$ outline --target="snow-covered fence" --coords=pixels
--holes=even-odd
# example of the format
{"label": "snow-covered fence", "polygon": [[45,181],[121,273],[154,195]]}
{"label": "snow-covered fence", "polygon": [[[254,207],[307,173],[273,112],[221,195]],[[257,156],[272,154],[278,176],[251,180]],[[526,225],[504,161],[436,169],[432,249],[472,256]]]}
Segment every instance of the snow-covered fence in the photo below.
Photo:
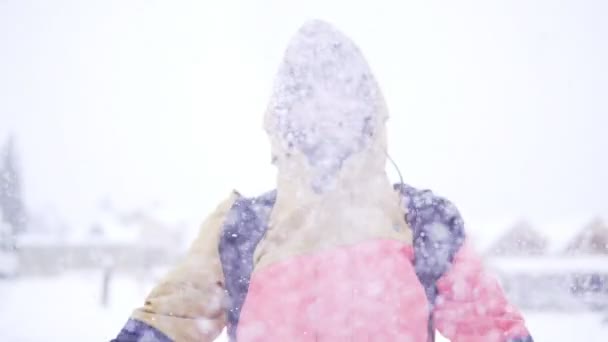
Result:
{"label": "snow-covered fence", "polygon": [[19,246],[17,253],[19,265],[18,274],[22,276],[33,275],[51,275],[58,274],[66,270],[104,269],[109,263],[116,271],[137,271],[158,265],[164,265],[174,260],[175,255],[166,249],[156,247],[117,243],[77,244],[45,243],[43,244],[30,244]]}
{"label": "snow-covered fence", "polygon": [[499,278],[505,291],[510,299],[518,306],[525,309],[536,309],[540,310],[551,309],[572,311],[577,310],[608,310],[608,256],[537,256],[535,257],[514,257],[492,258],[486,259],[487,265]]}

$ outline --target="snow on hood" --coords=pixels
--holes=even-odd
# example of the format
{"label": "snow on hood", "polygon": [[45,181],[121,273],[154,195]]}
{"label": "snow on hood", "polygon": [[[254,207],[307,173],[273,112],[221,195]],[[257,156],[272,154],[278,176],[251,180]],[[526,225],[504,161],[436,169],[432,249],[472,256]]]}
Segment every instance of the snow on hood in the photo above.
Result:
{"label": "snow on hood", "polygon": [[388,115],[381,92],[369,67],[358,47],[347,37],[327,23],[320,21],[310,21],[300,28],[289,44],[275,80],[274,91],[265,117],[265,128],[271,140],[273,159],[281,175],[311,188],[317,193],[321,193],[362,177],[384,174],[386,146],[385,125]]}
{"label": "snow on hood", "polygon": [[278,170],[275,203],[271,212],[265,237],[258,245],[254,257],[256,268],[302,253],[309,253],[331,247],[379,238],[389,238],[411,244],[411,232],[406,226],[398,194],[393,188],[385,171],[386,157],[386,135],[385,122],[388,116],[381,92],[361,52],[351,40],[328,24],[320,21],[312,21],[304,25],[295,35],[289,44],[276,77],[274,90],[265,118],[265,128],[270,138],[273,158]]}

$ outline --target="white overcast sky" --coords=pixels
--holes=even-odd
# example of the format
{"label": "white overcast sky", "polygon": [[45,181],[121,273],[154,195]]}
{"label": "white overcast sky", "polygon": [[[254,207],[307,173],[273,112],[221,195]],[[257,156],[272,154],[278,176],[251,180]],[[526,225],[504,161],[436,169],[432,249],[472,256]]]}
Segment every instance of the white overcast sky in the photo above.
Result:
{"label": "white overcast sky", "polygon": [[[76,228],[90,225],[103,198],[109,198],[115,207],[127,209],[155,204],[194,224],[234,187],[249,196],[273,188],[274,174],[262,121],[274,74],[290,36],[308,19],[319,18],[333,23],[359,45],[377,76],[389,106],[389,152],[398,163],[407,184],[429,188],[457,203],[472,232],[495,232],[508,223],[525,217],[549,232],[567,227],[563,222],[583,222],[597,215],[608,217],[608,2],[600,0],[478,1],[86,1],[36,1],[0,0],[0,140],[12,132],[16,136],[24,175],[25,198],[32,213],[54,211]],[[396,173],[389,167],[390,176],[397,181]]]}

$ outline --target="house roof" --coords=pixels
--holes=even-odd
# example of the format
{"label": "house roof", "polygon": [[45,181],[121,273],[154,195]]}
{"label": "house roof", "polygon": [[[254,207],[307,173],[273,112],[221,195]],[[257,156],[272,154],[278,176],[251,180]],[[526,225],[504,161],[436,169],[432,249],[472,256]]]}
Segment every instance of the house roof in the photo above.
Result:
{"label": "house roof", "polygon": [[529,274],[534,275],[564,273],[599,272],[608,273],[608,258],[605,256],[582,256],[540,256],[532,258],[519,256],[517,257],[498,257],[485,259],[485,263],[488,268],[502,272]]}
{"label": "house roof", "polygon": [[533,227],[531,223],[525,220],[521,220],[510,228],[493,243],[486,251],[486,255],[493,256],[508,256],[542,255],[546,253],[549,240],[545,235]]}
{"label": "house roof", "polygon": [[604,221],[599,218],[595,218],[581,229],[569,242],[563,250],[563,253],[570,254],[606,255],[608,255],[608,226]]}

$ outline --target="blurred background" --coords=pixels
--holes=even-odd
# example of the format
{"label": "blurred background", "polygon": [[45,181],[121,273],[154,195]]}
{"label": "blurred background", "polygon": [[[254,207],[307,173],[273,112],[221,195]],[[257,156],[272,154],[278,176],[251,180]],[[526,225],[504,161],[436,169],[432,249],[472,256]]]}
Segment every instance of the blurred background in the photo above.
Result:
{"label": "blurred background", "polygon": [[[0,319],[0,339],[7,341],[76,341],[111,340],[163,271],[184,252],[203,219],[233,188],[250,197],[273,188],[275,173],[262,123],[275,72],[290,36],[307,20],[317,18],[329,21],[357,42],[373,68],[389,107],[389,152],[409,185],[430,189],[456,203],[464,217],[469,237],[512,299],[522,310],[537,341],[605,341],[608,337],[608,69],[608,3],[602,0],[474,1],[225,1],[219,2],[134,0],[40,1],[0,0]],[[394,182],[399,181],[394,167],[386,167]]]}

